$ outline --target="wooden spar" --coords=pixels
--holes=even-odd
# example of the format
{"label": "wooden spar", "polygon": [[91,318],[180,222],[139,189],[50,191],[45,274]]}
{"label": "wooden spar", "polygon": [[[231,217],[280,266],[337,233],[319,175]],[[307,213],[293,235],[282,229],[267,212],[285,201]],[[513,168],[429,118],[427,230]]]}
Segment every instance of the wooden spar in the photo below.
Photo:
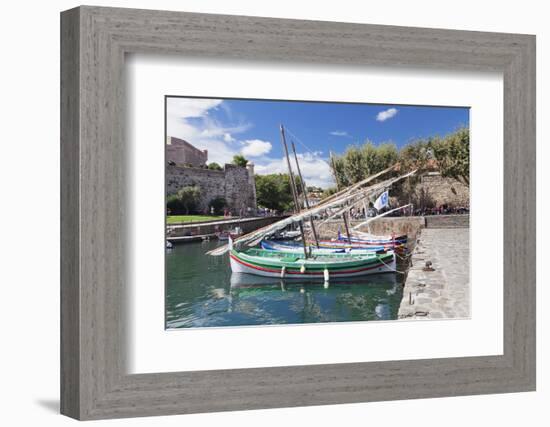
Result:
{"label": "wooden spar", "polygon": [[[343,219],[347,237],[348,239],[348,243],[351,245],[352,242],[351,235],[349,228],[348,215],[346,210],[342,214]],[[340,189],[340,185],[339,183],[333,155],[331,150],[330,154],[331,166],[333,170],[333,174],[335,179],[337,190],[338,192]]]}
{"label": "wooden spar", "polygon": [[[330,215],[330,216],[322,221],[319,225],[319,226],[323,225],[335,217],[341,215],[355,207],[361,203],[365,204],[364,203],[364,200],[360,200],[352,203],[344,207]],[[356,193],[358,194],[362,194],[366,195],[367,192],[363,191]]]}
{"label": "wooden spar", "polygon": [[[293,152],[296,164],[298,175],[299,176],[306,207],[309,211],[310,207],[308,198],[308,194],[305,181],[304,181],[299,164],[295,147],[294,141],[291,140],[291,145]],[[313,215],[308,219],[310,219],[310,223],[312,231],[317,248],[319,248],[319,241],[314,222]]]}
{"label": "wooden spar", "polygon": [[348,242],[351,246],[352,241],[351,236],[348,219],[348,213],[346,212],[343,213],[343,218]]}
{"label": "wooden spar", "polygon": [[[332,195],[323,200],[323,201],[320,205],[331,203],[335,199],[339,198],[345,195],[353,192],[359,188],[365,185],[369,182],[391,171],[396,167],[393,165],[381,171],[362,180],[351,186],[338,191]],[[337,181],[337,189],[340,187]],[[336,175],[335,180],[336,182]]]}
{"label": "wooden spar", "polygon": [[395,208],[376,216],[377,217],[370,218],[367,220],[353,227],[352,229],[355,230],[364,225],[368,224],[373,221],[380,218],[385,216],[391,213],[408,207],[412,205],[410,204],[406,204],[408,205],[401,206],[397,208]]}
{"label": "wooden spar", "polygon": [[[374,185],[367,189],[342,196],[336,200],[319,204],[306,211],[294,216],[295,217],[300,217],[295,220],[294,221],[292,216],[277,223],[268,225],[246,235],[238,237],[235,241],[245,241],[252,235],[257,235],[272,229],[281,229],[287,226],[289,223],[298,221],[313,215],[316,215],[338,205],[343,205],[347,202],[354,204],[361,200],[363,200],[367,195],[381,191],[389,187],[394,183],[416,172],[415,170],[409,173],[396,178],[392,178]],[[280,223],[280,227],[276,225]]]}
{"label": "wooden spar", "polygon": [[[298,199],[298,195],[293,173],[290,161],[286,139],[283,125],[281,123],[280,127],[281,139],[284,150],[288,168],[289,174],[290,184],[293,195],[295,206],[295,213],[300,213],[300,207]],[[301,220],[299,223],[299,227],[302,239],[304,253],[307,260],[308,254],[303,226],[303,222]]]}
{"label": "wooden spar", "polygon": [[[407,177],[416,173],[416,169],[406,174],[380,182],[360,191],[349,191],[349,189],[341,191],[338,197],[332,200],[325,199],[322,203],[312,207],[308,210],[296,214],[272,224],[267,225],[237,238],[234,240],[234,244],[246,244],[250,246],[257,244],[264,236],[272,234],[277,231],[285,228],[292,224],[297,223],[312,216],[317,215],[327,210],[337,206],[342,206],[348,203],[354,204],[371,194],[378,192]],[[224,245],[207,252],[208,255],[218,256],[222,255],[229,250],[228,245]],[[393,167],[372,176],[351,187],[356,189],[373,179],[393,169]]]}

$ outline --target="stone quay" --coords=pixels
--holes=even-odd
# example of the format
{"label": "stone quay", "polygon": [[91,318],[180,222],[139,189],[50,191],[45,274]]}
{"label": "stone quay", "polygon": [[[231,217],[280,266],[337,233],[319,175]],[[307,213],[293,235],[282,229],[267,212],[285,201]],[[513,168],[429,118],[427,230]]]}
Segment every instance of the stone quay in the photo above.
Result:
{"label": "stone quay", "polygon": [[[403,289],[403,296],[398,313],[398,319],[454,319],[470,317],[470,269],[469,228],[463,223],[457,223],[454,228],[447,223],[441,223],[441,228],[431,228],[428,220],[426,228],[422,228],[417,235],[416,243],[412,249],[409,267]],[[437,221],[432,226],[437,227]]]}

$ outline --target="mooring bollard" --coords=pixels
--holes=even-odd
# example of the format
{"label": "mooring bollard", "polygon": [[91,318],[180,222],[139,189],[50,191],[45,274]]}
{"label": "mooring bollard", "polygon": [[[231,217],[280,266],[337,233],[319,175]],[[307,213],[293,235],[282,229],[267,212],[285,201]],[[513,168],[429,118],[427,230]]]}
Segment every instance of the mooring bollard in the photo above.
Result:
{"label": "mooring bollard", "polygon": [[426,261],[425,266],[422,270],[425,271],[435,271],[435,270],[432,266],[432,262],[430,261]]}

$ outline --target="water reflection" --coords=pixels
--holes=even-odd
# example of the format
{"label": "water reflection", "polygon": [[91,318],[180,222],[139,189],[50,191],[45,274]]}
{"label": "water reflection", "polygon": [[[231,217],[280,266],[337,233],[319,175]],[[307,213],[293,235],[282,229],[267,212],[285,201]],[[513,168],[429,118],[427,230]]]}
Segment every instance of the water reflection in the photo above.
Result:
{"label": "water reflection", "polygon": [[204,242],[177,246],[168,252],[166,258],[166,327],[173,328],[308,323],[377,320],[395,320],[402,294],[402,289],[398,275],[390,274],[367,276],[363,278],[343,279],[326,284],[314,281],[282,280],[245,274],[231,274],[227,256],[219,257],[204,256],[204,252],[216,246],[218,242]]}

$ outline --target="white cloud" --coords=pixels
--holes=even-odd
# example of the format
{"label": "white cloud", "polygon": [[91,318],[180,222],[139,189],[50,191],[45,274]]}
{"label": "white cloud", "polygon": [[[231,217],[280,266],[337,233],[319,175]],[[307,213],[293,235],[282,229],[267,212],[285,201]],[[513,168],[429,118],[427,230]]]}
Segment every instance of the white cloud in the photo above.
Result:
{"label": "white cloud", "polygon": [[167,99],[167,111],[168,115],[172,115],[183,119],[203,117],[208,114],[208,110],[216,108],[222,103],[222,100],[216,99],[206,99],[184,98],[179,98],[171,97]]}
{"label": "white cloud", "polygon": [[382,122],[391,118],[395,116],[398,112],[399,111],[395,108],[389,108],[389,109],[382,111],[377,114],[376,120]]}
{"label": "white cloud", "polygon": [[330,132],[330,135],[342,137],[350,137],[350,136],[347,131],[335,130]]}
{"label": "white cloud", "polygon": [[227,113],[230,108],[224,105],[222,100],[216,99],[174,98],[167,98],[167,135],[172,136],[186,140],[199,149],[208,149],[208,163],[216,162],[222,165],[231,162],[233,155],[240,151],[241,145],[234,136],[251,128],[249,123],[240,123],[229,126],[220,123],[208,114],[213,110],[221,108]]}
{"label": "white cloud", "polygon": [[234,142],[235,140],[230,133],[225,133],[223,136],[224,141],[230,143],[230,142]]}
{"label": "white cloud", "polygon": [[262,156],[270,152],[272,148],[272,144],[270,142],[257,139],[252,140],[247,140],[243,141],[244,146],[241,151],[242,155],[250,157],[257,157]]}
{"label": "white cloud", "polygon": [[[242,121],[235,123],[229,107],[221,100],[209,99],[167,98],[167,135],[183,139],[200,149],[208,149],[208,163],[216,162],[222,165],[231,162],[234,155],[241,152],[245,157],[254,158],[255,172],[259,174],[280,173],[288,173],[285,157],[273,158],[268,156],[273,147],[271,142],[258,139],[241,140],[238,135],[252,128],[250,124]],[[329,165],[322,159],[322,152],[298,154],[300,168],[307,185],[311,185],[326,188],[334,185]],[[223,111],[230,125],[225,122],[221,123],[213,118],[210,112],[218,108]],[[296,173],[294,160],[292,165]]]}
{"label": "white cloud", "polygon": [[[326,161],[314,154],[307,153],[303,154],[301,153],[297,155],[302,175],[305,181],[307,186],[316,186],[324,188],[335,186],[330,167]],[[256,162],[255,170],[256,174],[288,173],[286,158],[264,158]],[[291,161],[294,173],[297,173],[294,161]]]}

